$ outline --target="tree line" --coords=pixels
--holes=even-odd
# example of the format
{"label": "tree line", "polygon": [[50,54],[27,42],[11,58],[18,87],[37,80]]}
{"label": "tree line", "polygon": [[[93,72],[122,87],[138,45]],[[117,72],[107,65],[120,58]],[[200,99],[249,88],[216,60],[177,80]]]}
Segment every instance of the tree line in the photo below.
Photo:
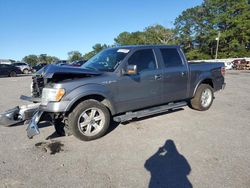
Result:
{"label": "tree line", "polygon": [[[250,0],[204,0],[202,4],[185,10],[174,20],[174,28],[167,28],[158,24],[147,27],[142,31],[128,32],[122,32],[114,39],[114,43],[110,45],[104,44],[95,44],[90,52],[83,54],[78,51],[72,51],[68,53],[68,61],[85,60],[89,59],[102,50],[109,47],[125,45],[142,45],[153,44],[176,45],[180,45],[189,60],[202,59],[210,59],[215,58],[217,41],[219,39],[218,58],[249,57],[250,55]],[[51,56],[46,56],[42,55],[38,56],[34,55],[30,55],[23,58],[23,61],[33,64],[46,61],[48,64],[59,58]]]}

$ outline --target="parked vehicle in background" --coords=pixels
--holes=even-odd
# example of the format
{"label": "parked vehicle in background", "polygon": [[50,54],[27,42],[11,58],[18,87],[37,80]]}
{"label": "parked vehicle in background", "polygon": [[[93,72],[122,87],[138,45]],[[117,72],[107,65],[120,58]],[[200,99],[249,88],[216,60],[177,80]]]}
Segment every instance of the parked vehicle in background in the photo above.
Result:
{"label": "parked vehicle in background", "polygon": [[48,64],[44,63],[40,63],[32,67],[32,72],[34,73],[38,71],[42,68],[46,66]]}
{"label": "parked vehicle in background", "polygon": [[68,65],[68,61],[66,60],[57,60],[59,61],[55,61],[54,64],[59,65]]}
{"label": "parked vehicle in background", "polygon": [[250,70],[250,61],[248,61],[245,59],[236,59],[231,63],[233,64],[233,68],[237,70]]}
{"label": "parked vehicle in background", "polygon": [[77,61],[74,61],[70,64],[69,65],[73,66],[78,67],[82,66],[86,61],[87,63],[87,60],[81,60]]}
{"label": "parked vehicle in background", "polygon": [[0,59],[0,64],[7,64],[11,65],[11,64],[15,63],[15,60],[7,59]]}
{"label": "parked vehicle in background", "polygon": [[31,70],[31,68],[29,64],[21,62],[15,62],[17,63],[13,63],[12,65],[18,68],[23,72],[21,73],[28,74]]}
{"label": "parked vehicle in background", "polygon": [[11,77],[15,77],[18,75],[16,74],[20,74],[22,73],[20,69],[14,66],[6,64],[0,64],[0,77],[7,76]]}
{"label": "parked vehicle in background", "polygon": [[230,70],[233,69],[234,64],[231,62],[225,62],[224,65],[225,63],[225,68],[226,70]]}

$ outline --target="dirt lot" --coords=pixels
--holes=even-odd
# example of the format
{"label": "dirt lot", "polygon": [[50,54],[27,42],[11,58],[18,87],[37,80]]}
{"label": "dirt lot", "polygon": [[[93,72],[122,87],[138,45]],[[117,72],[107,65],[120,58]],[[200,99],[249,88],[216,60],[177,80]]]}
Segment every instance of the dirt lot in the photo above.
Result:
{"label": "dirt lot", "polygon": [[[224,91],[216,94],[216,98],[212,107],[209,111],[203,112],[194,111],[186,107],[179,111],[172,113],[168,113],[117,126],[108,134],[101,139],[89,142],[82,142],[72,137],[56,137],[53,127],[40,128],[41,134],[30,141],[26,136],[26,126],[0,127],[0,187],[132,187],[161,187],[191,187],[235,187],[250,187],[250,181],[250,72],[231,71],[226,74],[227,87]],[[20,94],[29,94],[30,77],[22,77],[18,78],[0,78],[0,112],[23,102],[18,99]],[[53,139],[46,140],[50,135]]]}

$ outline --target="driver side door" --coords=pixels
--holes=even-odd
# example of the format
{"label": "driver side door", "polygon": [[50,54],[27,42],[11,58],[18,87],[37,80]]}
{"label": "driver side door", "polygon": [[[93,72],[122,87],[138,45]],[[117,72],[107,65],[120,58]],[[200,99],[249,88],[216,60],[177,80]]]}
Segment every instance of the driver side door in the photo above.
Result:
{"label": "driver side door", "polygon": [[119,113],[143,108],[156,105],[161,103],[162,97],[162,86],[163,82],[162,71],[159,67],[156,58],[155,54],[153,49],[139,49],[132,54],[127,61],[127,65],[137,65],[137,74],[131,75],[124,75],[118,78],[118,95],[114,98],[116,98],[117,110]]}

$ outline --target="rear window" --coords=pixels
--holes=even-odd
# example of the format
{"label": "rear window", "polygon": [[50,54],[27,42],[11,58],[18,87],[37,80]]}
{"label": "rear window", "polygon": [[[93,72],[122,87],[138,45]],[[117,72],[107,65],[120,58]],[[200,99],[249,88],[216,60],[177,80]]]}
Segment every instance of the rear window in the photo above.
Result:
{"label": "rear window", "polygon": [[182,66],[183,64],[180,56],[177,50],[178,49],[174,49],[168,48],[170,49],[165,48],[167,49],[160,49],[163,59],[164,63],[166,67],[175,67]]}

